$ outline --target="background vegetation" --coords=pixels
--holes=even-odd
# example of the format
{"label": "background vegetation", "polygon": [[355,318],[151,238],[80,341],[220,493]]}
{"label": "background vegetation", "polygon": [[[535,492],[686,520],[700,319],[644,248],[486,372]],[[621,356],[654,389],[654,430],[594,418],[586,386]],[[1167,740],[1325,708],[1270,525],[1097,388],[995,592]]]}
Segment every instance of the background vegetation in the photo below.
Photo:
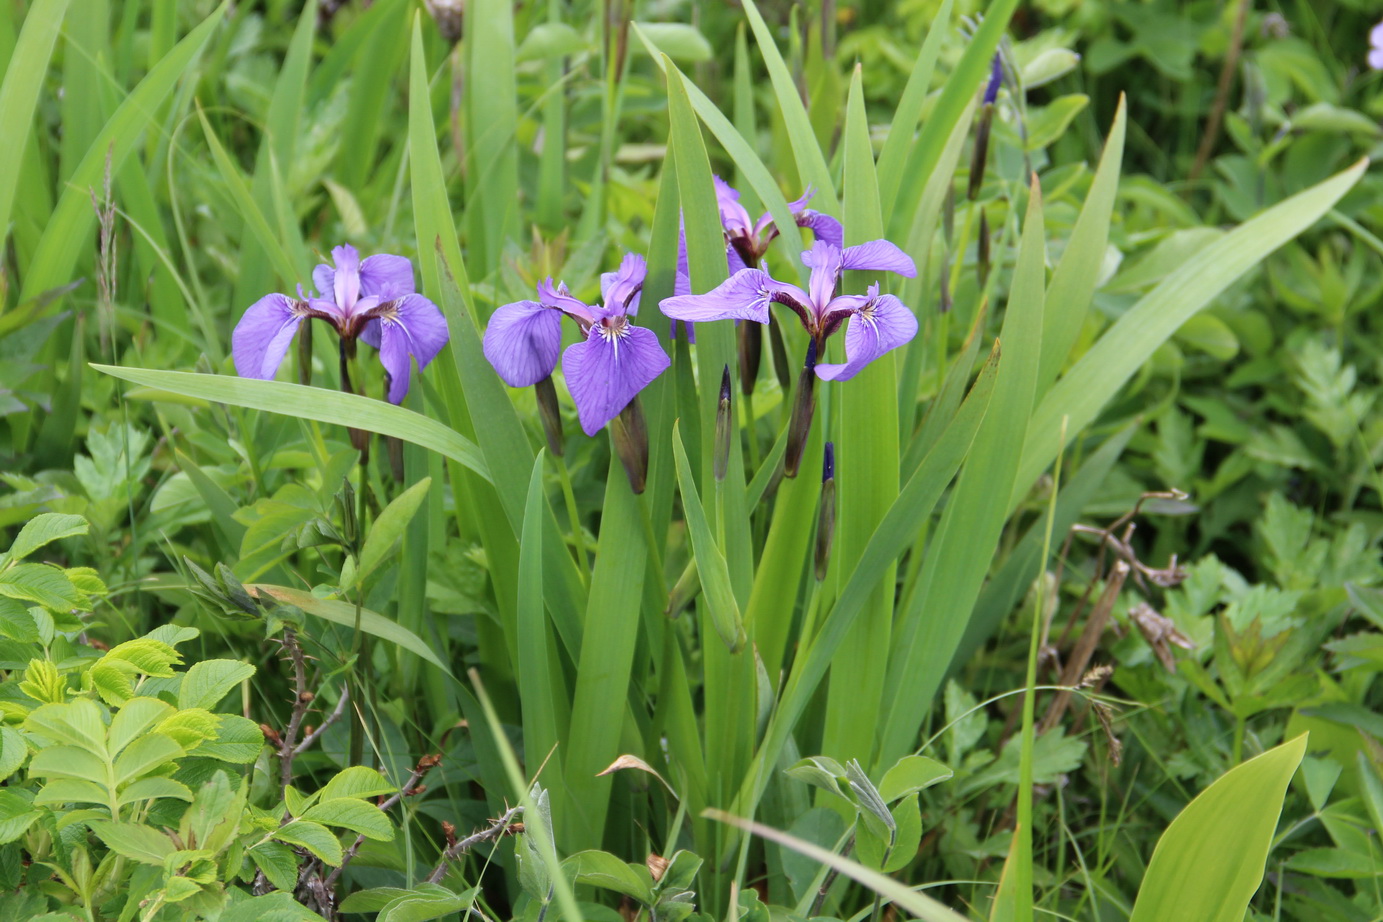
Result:
{"label": "background vegetation", "polygon": [[[1198,919],[1374,920],[1383,917],[1383,791],[1380,345],[1380,177],[1364,161],[1383,137],[1366,4],[909,0],[712,4],[627,0],[523,2],[30,0],[0,9],[0,226],[7,230],[0,293],[0,858],[0,917],[40,920],[599,919]],[[821,383],[801,476],[783,479],[781,461],[806,343],[784,311],[749,366],[725,322],[674,340],[656,305],[673,292],[682,231],[694,291],[710,290],[727,270],[711,173],[735,185],[752,215],[771,211],[781,233],[766,259],[776,278],[807,281],[786,203],[808,187],[853,243],[887,236],[914,258],[919,274],[891,287],[920,320],[917,338],[848,383]],[[588,301],[627,250],[649,259],[640,323],[656,331],[674,365],[641,395],[650,435],[649,489],[636,496],[606,434],[587,439],[561,385],[562,436],[546,437],[533,390],[505,388],[480,352],[489,315],[552,275]],[[368,346],[353,370],[361,396],[339,392],[337,345],[322,324],[275,383],[233,377],[231,329],[268,292],[293,292],[340,243],[412,259],[419,289],[446,313],[452,341],[394,408]],[[717,412],[731,414],[727,474],[716,477]],[[822,504],[834,497],[837,524],[821,571]],[[1004,79],[991,108],[980,99],[997,51]],[[837,451],[834,486],[817,479],[827,439]],[[347,427],[378,433],[364,462]],[[721,412],[721,368],[735,385]]]}

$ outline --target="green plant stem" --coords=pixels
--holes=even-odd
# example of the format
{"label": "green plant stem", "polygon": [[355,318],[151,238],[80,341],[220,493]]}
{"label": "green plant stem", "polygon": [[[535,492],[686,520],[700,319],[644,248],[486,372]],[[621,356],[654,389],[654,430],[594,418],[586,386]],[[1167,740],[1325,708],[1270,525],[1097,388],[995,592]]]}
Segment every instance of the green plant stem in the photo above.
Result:
{"label": "green plant stem", "polygon": [[662,543],[657,540],[653,527],[648,505],[647,494],[640,494],[637,498],[641,521],[643,528],[651,567],[656,579],[656,587],[659,593],[658,597],[664,599],[668,597],[662,554]]}
{"label": "green plant stem", "polygon": [[549,452],[557,471],[572,534],[572,538],[583,584],[589,586],[591,575],[591,569],[570,476],[564,457]]}

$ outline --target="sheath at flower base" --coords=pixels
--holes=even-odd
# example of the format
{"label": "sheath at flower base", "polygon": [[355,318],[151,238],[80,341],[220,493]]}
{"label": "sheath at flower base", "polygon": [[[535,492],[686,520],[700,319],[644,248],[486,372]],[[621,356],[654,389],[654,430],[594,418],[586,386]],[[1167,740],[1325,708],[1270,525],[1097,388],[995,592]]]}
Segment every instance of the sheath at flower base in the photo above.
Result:
{"label": "sheath at flower base", "polygon": [[[379,253],[362,261],[356,248],[344,244],[331,251],[335,266],[317,265],[312,278],[321,296],[304,296],[300,285],[297,298],[275,293],[260,299],[245,312],[232,334],[232,354],[238,375],[268,380],[274,377],[302,321],[315,318],[331,323],[341,340],[343,350],[352,354],[357,337],[379,350],[380,359],[389,375],[388,401],[401,404],[409,387],[412,360],[416,359],[420,371],[433,360],[450,338],[445,318],[433,302],[416,293],[411,262],[403,257]],[[350,391],[349,381],[342,381],[343,389]]]}
{"label": "sheath at flower base", "polygon": [[[482,339],[483,352],[501,378],[512,387],[534,386],[550,376],[560,357],[568,388],[576,405],[580,424],[586,435],[593,436],[613,420],[621,419],[614,432],[616,444],[636,492],[641,490],[647,466],[636,459],[647,456],[647,448],[638,446],[641,415],[636,402],[637,394],[671,365],[654,332],[633,324],[647,270],[643,257],[626,253],[618,272],[602,274],[602,304],[589,305],[572,296],[564,284],[553,285],[551,278],[538,286],[538,300],[513,302],[496,309]],[[576,322],[585,339],[560,352],[562,314]]]}
{"label": "sheath at flower base", "polygon": [[[768,323],[770,303],[784,304],[796,313],[811,338],[807,362],[797,396],[798,403],[785,452],[785,475],[795,477],[810,423],[813,379],[844,381],[854,377],[873,360],[915,338],[918,326],[913,312],[893,295],[880,294],[878,283],[872,284],[865,295],[836,295],[843,270],[891,271],[909,278],[916,274],[914,262],[895,245],[883,239],[841,249],[821,239],[802,255],[804,264],[811,269],[808,290],[776,280],[761,270],[748,268],[738,271],[718,287],[702,295],[675,296],[660,303],[665,315],[682,321],[701,322],[730,319]],[[845,323],[845,363],[817,364],[827,339]]]}

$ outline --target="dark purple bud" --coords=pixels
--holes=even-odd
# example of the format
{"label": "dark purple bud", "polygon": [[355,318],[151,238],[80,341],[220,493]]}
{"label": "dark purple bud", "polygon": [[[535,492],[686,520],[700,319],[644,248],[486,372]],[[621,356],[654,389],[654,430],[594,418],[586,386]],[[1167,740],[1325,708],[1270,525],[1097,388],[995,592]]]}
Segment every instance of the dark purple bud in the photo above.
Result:
{"label": "dark purple bud", "polygon": [[1000,55],[996,53],[993,59],[990,79],[986,87],[983,98],[983,105],[987,106],[991,105],[996,101],[998,92],[1002,83],[1003,75],[1003,69]]}
{"label": "dark purple bud", "polygon": [[780,324],[770,315],[770,319],[767,325],[769,331],[770,349],[774,370],[781,389],[786,393],[791,387],[791,369]]}
{"label": "dark purple bud", "polygon": [[817,363],[818,345],[814,337],[809,342],[806,361],[799,376],[794,405],[790,419],[784,458],[784,475],[791,478],[797,475],[814,414],[814,387],[816,379],[815,368]]}
{"label": "dark purple bud", "polygon": [[724,480],[728,466],[732,433],[731,406],[731,380],[728,364],[724,366],[716,418],[713,463],[713,470],[715,481],[720,482]]}
{"label": "dark purple bud", "polygon": [[562,423],[556,390],[549,374],[534,384],[538,409],[549,452],[554,456],[561,457],[564,453],[564,441]]}
{"label": "dark purple bud", "polygon": [[300,325],[297,343],[298,349],[298,383],[305,386],[311,386],[312,331],[313,324],[309,321]]}
{"label": "dark purple bud", "polygon": [[967,192],[967,196],[971,201],[975,200],[982,186],[987,162],[987,154],[993,117],[993,105],[986,105],[982,110],[977,123]]}
{"label": "dark purple bud", "polygon": [[637,396],[611,421],[610,430],[616,452],[626,471],[632,491],[636,494],[641,494],[646,486],[649,457],[649,445],[646,421]]}
{"label": "dark purple bud", "polygon": [[833,443],[828,441],[825,445],[823,468],[823,476],[815,550],[815,576],[818,581],[824,580],[827,573],[834,532],[836,515],[836,501],[834,449]]}
{"label": "dark purple bud", "polygon": [[742,394],[746,397],[753,395],[760,367],[762,352],[762,324],[750,322],[740,322],[737,331],[737,342]]}
{"label": "dark purple bud", "polygon": [[952,301],[949,281],[950,271],[949,259],[941,264],[939,276],[939,294],[938,309],[939,313],[948,313],[952,307]]}

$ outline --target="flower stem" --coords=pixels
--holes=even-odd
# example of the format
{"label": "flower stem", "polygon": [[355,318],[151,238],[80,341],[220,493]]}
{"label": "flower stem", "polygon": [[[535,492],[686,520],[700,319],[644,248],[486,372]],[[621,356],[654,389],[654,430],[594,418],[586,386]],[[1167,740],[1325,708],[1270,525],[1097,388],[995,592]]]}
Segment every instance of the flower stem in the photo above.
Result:
{"label": "flower stem", "polygon": [[571,530],[575,553],[584,585],[588,586],[591,576],[590,566],[585,543],[584,533],[581,525],[568,467],[562,455],[550,454],[557,471]]}

